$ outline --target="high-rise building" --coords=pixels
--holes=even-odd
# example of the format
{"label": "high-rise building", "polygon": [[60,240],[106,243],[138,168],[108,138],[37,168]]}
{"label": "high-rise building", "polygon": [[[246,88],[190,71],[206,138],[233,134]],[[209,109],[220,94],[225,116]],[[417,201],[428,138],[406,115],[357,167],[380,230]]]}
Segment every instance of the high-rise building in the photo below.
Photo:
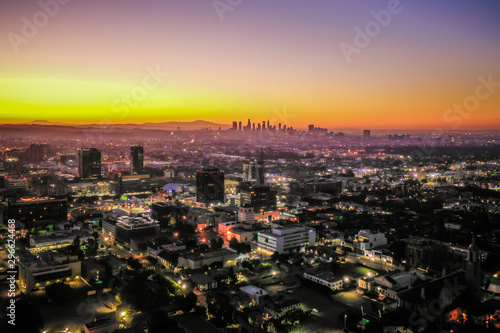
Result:
{"label": "high-rise building", "polygon": [[82,148],[84,149],[79,149],[77,154],[78,158],[78,176],[81,178],[97,178],[101,176],[101,150],[94,148]]}
{"label": "high-rise building", "polygon": [[481,287],[482,281],[481,268],[479,256],[479,249],[476,244],[475,238],[473,238],[468,250],[468,255],[467,255],[465,271],[466,277],[466,281],[469,287],[470,300],[477,304],[481,304]]}
{"label": "high-rise building", "polygon": [[314,132],[314,125],[312,124],[310,125],[308,125],[308,132]]}
{"label": "high-rise building", "polygon": [[134,146],[130,146],[130,165],[131,173],[132,175],[137,174],[142,174],[144,171],[143,164],[144,158],[144,154],[143,147],[138,145]]}
{"label": "high-rise building", "polygon": [[132,238],[142,236],[153,235],[159,232],[160,226],[158,221],[154,220],[150,217],[143,215],[145,216],[121,216],[117,218],[116,229],[116,236],[115,241],[121,244],[129,245]]}
{"label": "high-rise building", "polygon": [[200,203],[207,205],[215,203],[223,203],[224,201],[225,188],[224,181],[224,171],[218,169],[213,167],[207,167],[197,171],[196,178],[196,201]]}
{"label": "high-rise building", "polygon": [[7,216],[11,219],[15,219],[16,221],[27,222],[32,222],[48,220],[54,220],[58,221],[67,219],[67,199],[57,199],[46,197],[39,197],[35,198],[21,198],[17,200],[9,201],[8,204]]}
{"label": "high-rise building", "polygon": [[242,122],[240,121],[238,125],[239,125],[239,131],[242,131]]}
{"label": "high-rise building", "polygon": [[235,131],[237,131],[238,127],[238,125],[236,121],[233,121],[233,124],[232,129]]}
{"label": "high-rise building", "polygon": [[265,130],[266,129],[266,125],[264,120],[262,123],[262,129]]}
{"label": "high-rise building", "polygon": [[371,131],[369,130],[364,130],[363,132],[363,136],[365,139],[370,138],[371,134]]}
{"label": "high-rise building", "polygon": [[243,164],[243,181],[246,182],[256,183],[260,183],[259,172],[258,173],[257,163],[254,161],[250,161],[248,162]]}
{"label": "high-rise building", "polygon": [[271,189],[270,186],[262,185],[252,185],[251,183],[242,184],[240,191],[240,202],[242,206],[248,205],[254,207],[256,213],[271,211],[276,210],[277,206],[276,191]]}
{"label": "high-rise building", "polygon": [[255,222],[255,215],[254,208],[249,206],[241,206],[240,208],[239,206],[238,217],[238,222],[253,223]]}
{"label": "high-rise building", "polygon": [[39,163],[43,161],[48,155],[50,152],[50,148],[51,147],[46,144],[30,144],[29,148],[28,149],[28,159],[30,163]]}

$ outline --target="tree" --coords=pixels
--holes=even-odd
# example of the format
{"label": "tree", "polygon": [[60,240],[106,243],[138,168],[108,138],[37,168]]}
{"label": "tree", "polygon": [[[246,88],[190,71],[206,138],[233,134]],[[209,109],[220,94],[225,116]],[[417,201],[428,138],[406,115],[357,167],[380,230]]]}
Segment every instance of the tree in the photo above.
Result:
{"label": "tree", "polygon": [[221,249],[222,248],[224,244],[224,240],[223,239],[219,237],[217,240],[217,245],[218,249]]}
{"label": "tree", "polygon": [[217,240],[218,239],[214,238],[210,240],[210,247],[213,249],[217,249]]}
{"label": "tree", "polygon": [[78,251],[80,248],[80,236],[76,236],[74,240],[73,241],[71,246],[73,247],[74,251]]}
{"label": "tree", "polygon": [[170,318],[169,319],[167,314],[163,313],[162,316],[158,316],[152,320],[149,330],[150,333],[176,332],[176,329],[180,330],[176,321]]}
{"label": "tree", "polygon": [[197,303],[197,297],[193,292],[189,292],[186,296],[177,296],[175,302],[179,309],[185,313],[187,313],[194,309]]}
{"label": "tree", "polygon": [[238,280],[237,276],[234,270],[234,268],[232,265],[229,269],[228,275],[230,280],[233,284],[237,282]]}
{"label": "tree", "polygon": [[129,257],[126,262],[127,262],[127,265],[131,267],[131,268],[135,270],[142,269],[143,267],[141,263],[140,263],[138,259],[134,259],[133,257]]}
{"label": "tree", "polygon": [[100,235],[98,232],[94,231],[92,234],[92,237],[97,241],[99,239]]}
{"label": "tree", "polygon": [[236,250],[237,246],[238,248],[239,243],[237,239],[236,238],[232,238],[229,243],[230,248],[234,249]]}
{"label": "tree", "polygon": [[89,238],[86,240],[87,244],[87,255],[90,256],[95,256],[97,253],[98,248],[98,244],[96,240],[93,238]]}

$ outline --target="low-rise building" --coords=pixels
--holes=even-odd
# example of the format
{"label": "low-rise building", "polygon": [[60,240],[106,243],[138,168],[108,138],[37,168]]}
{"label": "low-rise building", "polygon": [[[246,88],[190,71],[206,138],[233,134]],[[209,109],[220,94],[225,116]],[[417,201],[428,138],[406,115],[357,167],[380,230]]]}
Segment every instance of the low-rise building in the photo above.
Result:
{"label": "low-rise building", "polygon": [[92,322],[84,324],[84,332],[87,333],[110,333],[114,332],[119,329],[120,325],[120,321],[119,323],[114,316],[112,317],[106,317],[98,319],[96,319]]}
{"label": "low-rise building", "polygon": [[44,286],[53,282],[60,282],[72,279],[79,278],[81,275],[81,263],[76,256],[66,255],[53,252],[51,253],[44,253],[39,255],[38,258],[31,258],[34,260],[20,261],[19,264],[19,286],[22,291],[28,293],[37,287]]}
{"label": "low-rise building", "polygon": [[105,257],[100,261],[106,268],[106,273],[109,275],[115,276],[119,275],[121,271],[127,268],[127,263],[121,259],[120,259],[113,255],[109,255]]}
{"label": "low-rise building", "polygon": [[337,277],[327,271],[318,271],[316,272],[309,272],[311,273],[304,272],[303,275],[304,278],[319,284],[327,287],[333,291],[338,290],[343,288],[344,281],[342,277]]}
{"label": "low-rise building", "polygon": [[275,319],[279,319],[283,317],[289,313],[301,309],[301,304],[298,300],[294,299],[286,299],[282,302],[265,302],[263,307],[267,312],[269,317]]}
{"label": "low-rise building", "polygon": [[40,236],[34,236],[30,237],[30,247],[27,249],[34,253],[57,249],[69,246],[74,242],[75,238],[79,237],[81,243],[92,236],[89,233],[81,231],[73,230],[61,230],[59,231],[48,232],[44,235]]}
{"label": "low-rise building", "polygon": [[106,269],[104,265],[97,262],[93,260],[89,259],[90,260],[86,260],[82,261],[82,275],[88,282],[93,283],[97,283],[103,280],[105,276]]}
{"label": "low-rise building", "polygon": [[448,257],[448,251],[447,246],[443,244],[429,239],[419,238],[413,238],[408,241],[405,255],[406,259],[412,267],[419,268],[426,268],[434,264],[439,264],[445,261]]}
{"label": "low-rise building", "polygon": [[269,293],[266,291],[253,285],[247,285],[249,286],[240,287],[240,291],[241,291],[246,294],[252,299],[255,304],[260,304],[261,301],[269,296]]}
{"label": "low-rise building", "polygon": [[284,226],[276,228],[273,228],[271,232],[257,232],[257,244],[259,249],[271,252],[286,253],[297,252],[302,248],[306,246],[312,246],[316,244],[316,232],[312,229],[301,226],[289,226]]}
{"label": "low-rise building", "polygon": [[179,255],[177,267],[182,268],[196,269],[201,268],[204,266],[209,266],[215,262],[219,262],[222,267],[232,266],[236,265],[237,253],[233,251],[226,249],[221,249],[221,250],[205,252],[184,254],[180,256]]}
{"label": "low-rise building", "polygon": [[204,291],[213,290],[211,289],[216,289],[218,285],[216,280],[212,277],[206,274],[192,274],[189,278],[195,285],[197,289],[198,290],[203,292]]}

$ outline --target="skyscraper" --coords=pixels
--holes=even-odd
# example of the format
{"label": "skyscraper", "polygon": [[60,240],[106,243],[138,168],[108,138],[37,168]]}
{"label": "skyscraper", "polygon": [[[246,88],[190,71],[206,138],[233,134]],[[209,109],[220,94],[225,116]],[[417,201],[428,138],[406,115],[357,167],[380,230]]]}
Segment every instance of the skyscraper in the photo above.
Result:
{"label": "skyscraper", "polygon": [[134,146],[131,146],[130,149],[131,153],[130,158],[130,165],[131,173],[132,175],[137,174],[142,174],[144,171],[143,164],[144,158],[143,147],[138,145]]}
{"label": "skyscraper", "polygon": [[101,151],[96,148],[85,148],[81,149],[78,149],[77,155],[78,161],[78,176],[81,178],[97,178],[101,176]]}
{"label": "skyscraper", "polygon": [[29,148],[28,149],[28,159],[30,163],[39,163],[43,161],[47,156],[50,152],[50,148],[51,147],[46,144],[30,144]]}
{"label": "skyscraper", "polygon": [[364,130],[363,133],[363,137],[366,139],[370,138],[371,134],[371,131],[369,130]]}
{"label": "skyscraper", "polygon": [[206,167],[201,170],[197,170],[196,179],[196,201],[200,203],[207,205],[214,203],[223,203],[224,201],[225,188],[224,183],[224,172],[214,167]]}
{"label": "skyscraper", "polygon": [[238,125],[236,121],[233,121],[233,125],[232,129],[235,131],[237,131],[238,127]]}

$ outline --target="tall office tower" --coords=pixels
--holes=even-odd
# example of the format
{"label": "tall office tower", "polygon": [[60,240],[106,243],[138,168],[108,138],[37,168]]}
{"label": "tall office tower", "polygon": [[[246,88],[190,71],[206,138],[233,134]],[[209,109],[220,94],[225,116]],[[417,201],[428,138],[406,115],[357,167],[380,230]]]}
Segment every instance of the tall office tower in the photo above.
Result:
{"label": "tall office tower", "polygon": [[248,119],[247,126],[246,125],[245,130],[250,131],[251,129],[251,123],[250,119]]}
{"label": "tall office tower", "polygon": [[201,170],[197,170],[196,179],[196,201],[208,205],[215,203],[223,203],[224,201],[225,188],[224,181],[224,171],[222,171],[217,168],[212,167],[208,167]]}
{"label": "tall office tower", "polygon": [[282,128],[282,127],[281,123],[277,124],[280,126],[278,127],[280,132]]}
{"label": "tall office tower", "polygon": [[78,176],[81,178],[97,178],[101,176],[101,151],[96,148],[84,148],[82,149],[78,149],[77,155],[78,161]]}
{"label": "tall office tower", "polygon": [[271,189],[271,187],[266,185],[254,185],[249,183],[245,183],[241,185],[240,192],[240,196],[241,206],[247,205],[255,208],[255,212],[263,212],[272,211],[276,210],[277,206],[277,201],[276,197],[277,191]]}
{"label": "tall office tower", "polygon": [[314,130],[314,125],[312,124],[310,125],[308,125],[308,132],[313,132]]}
{"label": "tall office tower", "polygon": [[269,127],[270,123],[268,119],[267,124],[267,129],[271,128]]}
{"label": "tall office tower", "polygon": [[248,162],[243,164],[243,181],[246,182],[250,182],[254,184],[260,183],[259,179],[259,175],[257,167],[257,163],[254,161],[250,161]]}
{"label": "tall office tower", "polygon": [[255,131],[255,123],[252,123],[252,130]]}
{"label": "tall office tower", "polygon": [[264,161],[264,152],[263,148],[261,148],[261,152],[259,160],[257,164],[258,166],[258,182],[260,185],[264,185],[265,183]]}
{"label": "tall office tower", "polygon": [[260,131],[261,129],[261,125],[259,122],[258,125],[257,130]]}
{"label": "tall office tower", "polygon": [[142,174],[144,171],[143,165],[144,157],[143,147],[138,145],[134,146],[130,146],[130,165],[131,175],[138,174]]}
{"label": "tall office tower", "polygon": [[50,152],[50,148],[51,147],[46,144],[31,144],[28,148],[28,159],[30,163],[38,163],[42,162],[49,154]]}
{"label": "tall office tower", "polygon": [[285,125],[283,125],[283,130],[286,131],[287,130],[287,126]]}
{"label": "tall office tower", "polygon": [[233,121],[233,124],[232,128],[235,132],[238,128],[238,125],[236,121]]}
{"label": "tall office tower", "polygon": [[363,133],[363,137],[367,139],[368,138],[370,138],[371,134],[370,130],[364,130]]}
{"label": "tall office tower", "polygon": [[242,131],[242,123],[240,120],[239,125],[239,131]]}
{"label": "tall office tower", "polygon": [[264,120],[262,123],[262,129],[265,130],[266,129],[266,125]]}

